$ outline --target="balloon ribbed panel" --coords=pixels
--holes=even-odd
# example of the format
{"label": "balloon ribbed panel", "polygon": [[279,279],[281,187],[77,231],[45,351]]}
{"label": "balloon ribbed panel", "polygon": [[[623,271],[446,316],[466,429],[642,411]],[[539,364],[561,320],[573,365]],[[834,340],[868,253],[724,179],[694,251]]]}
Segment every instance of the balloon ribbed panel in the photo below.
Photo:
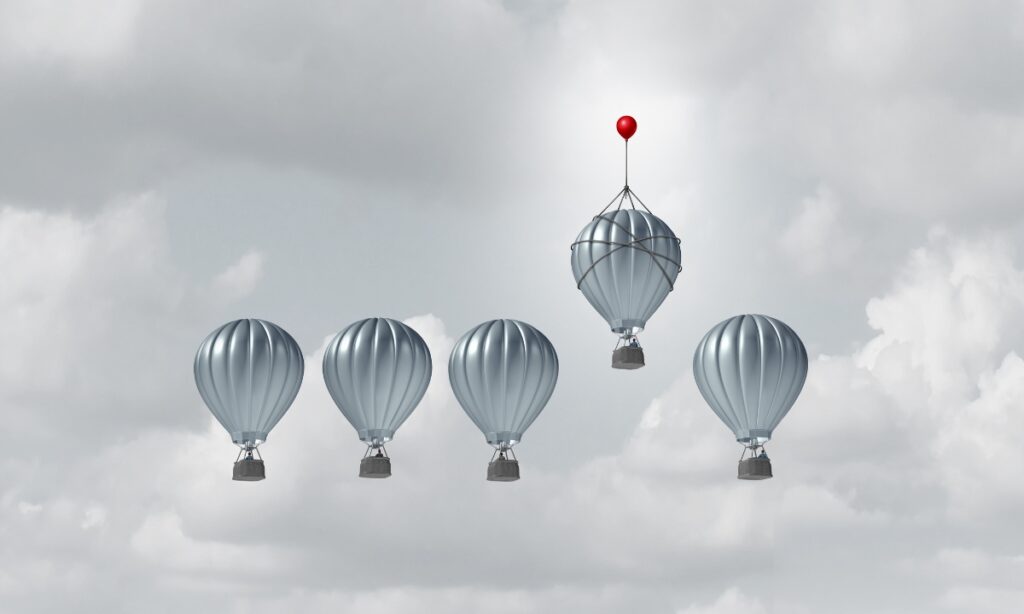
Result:
{"label": "balloon ribbed panel", "polygon": [[533,423],[552,395],[558,377],[558,359],[554,347],[542,333],[528,324],[514,320],[503,319],[486,322],[469,331],[456,344],[449,360],[449,377],[457,400],[492,446],[511,446],[521,440],[523,432]]}
{"label": "balloon ribbed panel", "polygon": [[194,370],[197,387],[204,401],[216,418],[238,444],[255,443],[266,440],[267,435],[289,408],[300,388],[303,376],[304,360],[299,346],[287,332],[273,323],[256,319],[243,319],[228,323],[211,333],[202,343],[195,357]]}
{"label": "balloon ribbed panel", "polygon": [[796,333],[782,321],[762,315],[740,315],[721,322],[708,332],[697,347],[693,362],[694,377],[701,394],[719,418],[733,431],[740,442],[763,443],[771,438],[772,432],[794,404],[806,379],[808,363],[805,347]]}
{"label": "balloon ribbed panel", "polygon": [[428,347],[420,335],[410,327],[398,321],[385,318],[369,318],[352,324],[337,334],[328,346],[323,359],[323,373],[326,386],[337,406],[356,430],[361,440],[370,443],[384,443],[392,439],[396,430],[409,416],[424,396],[431,378],[432,362]]}
{"label": "balloon ribbed panel", "polygon": [[631,209],[621,209],[601,214],[593,219],[580,233],[572,247],[571,264],[578,287],[590,303],[617,333],[631,333],[642,329],[672,289],[679,272],[681,255],[679,241],[673,232],[662,220],[647,212]]}

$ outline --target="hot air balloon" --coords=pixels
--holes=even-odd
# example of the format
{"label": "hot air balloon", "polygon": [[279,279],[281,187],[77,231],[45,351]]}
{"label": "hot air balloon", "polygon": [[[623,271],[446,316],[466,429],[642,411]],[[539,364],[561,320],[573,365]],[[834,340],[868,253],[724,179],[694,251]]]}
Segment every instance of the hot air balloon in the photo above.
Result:
{"label": "hot air balloon", "polygon": [[733,432],[738,442],[745,446],[738,467],[738,479],[758,480],[772,477],[771,464],[763,445],[770,440],[774,430],[796,401],[806,379],[808,364],[806,349],[797,334],[786,324],[776,319],[761,315],[739,315],[719,323],[706,334],[695,350],[693,365],[695,380],[702,395],[715,413]]}
{"label": "hot air balloon", "polygon": [[653,214],[628,185],[628,141],[636,129],[636,121],[625,115],[618,122],[617,129],[626,141],[626,180],[624,188],[585,226],[571,246],[571,265],[578,288],[620,338],[612,354],[612,368],[635,369],[645,366],[645,359],[637,335],[672,290],[681,268],[680,241],[666,223]]}
{"label": "hot air balloon", "polygon": [[234,465],[233,480],[256,481],[266,478],[264,463],[257,449],[288,409],[299,391],[303,376],[304,360],[298,344],[285,330],[270,322],[257,319],[241,319],[226,324],[215,330],[202,342],[195,357],[194,372],[197,387],[203,400],[240,449]]}
{"label": "hot air balloon", "polygon": [[469,331],[456,344],[449,360],[449,376],[455,396],[469,417],[484,434],[487,442],[495,448],[487,473],[489,481],[514,481],[520,478],[519,464],[511,448],[522,439],[524,431],[533,423],[552,395],[558,377],[558,359],[554,348],[545,335],[531,325],[516,320],[500,319],[482,323]]}
{"label": "hot air balloon", "polygon": [[323,376],[329,392],[341,412],[356,430],[361,441],[367,443],[367,450],[360,464],[360,478],[385,478],[391,476],[391,462],[384,445],[393,438],[396,430],[409,416],[424,396],[431,378],[432,362],[428,346],[416,331],[401,322],[386,318],[369,318],[351,324],[335,336],[328,346],[323,359]]}

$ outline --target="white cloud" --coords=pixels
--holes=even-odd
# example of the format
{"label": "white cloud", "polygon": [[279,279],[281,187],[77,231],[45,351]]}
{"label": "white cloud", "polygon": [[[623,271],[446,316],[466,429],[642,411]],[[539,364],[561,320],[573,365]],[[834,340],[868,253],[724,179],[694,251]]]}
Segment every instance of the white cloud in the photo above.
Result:
{"label": "white cloud", "polygon": [[978,397],[941,421],[934,443],[936,461],[950,495],[952,510],[964,519],[978,520],[992,514],[1008,519],[1014,517],[1024,504],[1024,487],[1008,468],[1020,461],[1020,445],[1015,435],[1024,431],[1024,412],[1019,410],[1024,394],[1024,360],[1015,352],[1010,352],[994,371],[980,373]]}
{"label": "white cloud", "polygon": [[849,264],[859,249],[860,239],[841,223],[841,204],[832,191],[825,186],[819,186],[814,195],[803,199],[798,213],[785,230],[779,240],[783,252],[792,259],[799,269],[808,274],[818,273]]}
{"label": "white cloud", "polygon": [[251,575],[255,572],[268,572],[274,570],[281,562],[279,554],[257,544],[245,545],[219,543],[214,540],[197,540],[185,534],[180,516],[169,511],[148,515],[131,537],[130,546],[133,551],[160,568],[197,574],[207,574],[218,573],[226,575],[241,574]]}
{"label": "white cloud", "polygon": [[684,609],[680,610],[678,614],[764,614],[768,612],[759,600],[747,597],[738,589],[734,587],[724,592],[714,603],[706,606],[692,605]]}
{"label": "white cloud", "polygon": [[[967,313],[955,307],[969,301],[1001,331],[1015,315],[1013,291],[1020,275],[1006,246],[938,237],[913,255],[890,292],[868,303],[876,337],[850,356],[815,357],[804,394],[771,443],[777,478],[754,484],[734,480],[738,446],[701,400],[688,374],[651,402],[620,451],[570,467],[544,471],[524,447],[521,483],[489,484],[482,477],[490,450],[451,397],[445,361],[454,341],[441,319],[429,314],[406,320],[424,336],[434,355],[434,375],[428,394],[390,447],[396,474],[384,483],[355,478],[362,447],[318,381],[322,347],[307,358],[306,382],[296,402],[263,447],[269,479],[256,485],[229,481],[235,448],[212,418],[201,432],[137,428],[127,440],[101,447],[62,471],[11,457],[3,465],[11,481],[0,508],[6,523],[49,537],[45,543],[12,542],[0,587],[94,586],[96,607],[109,606],[119,595],[115,573],[130,573],[135,580],[129,598],[144,599],[171,591],[183,602],[234,610],[283,594],[315,611],[378,600],[384,612],[417,601],[437,610],[501,600],[523,612],[548,612],[552,603],[572,603],[592,594],[594,586],[608,586],[607,598],[592,600],[591,612],[613,612],[631,602],[684,612],[766,611],[773,602],[814,610],[818,602],[788,585],[797,576],[828,587],[840,578],[824,564],[838,550],[853,568],[886,570],[895,584],[913,581],[915,565],[901,566],[869,545],[904,533],[913,545],[902,560],[926,560],[938,545],[971,538],[967,529],[978,514],[1011,515],[1023,498],[1018,483],[991,470],[992,462],[1009,464],[1016,453],[1013,401],[1019,397],[1024,362],[1012,351],[996,363],[1006,338],[947,335],[941,344],[910,315],[925,302],[940,308],[929,315],[931,325],[945,329]],[[124,216],[138,204],[87,222],[59,216],[28,218],[46,228],[39,237],[51,232],[77,248],[80,259],[113,254],[100,277],[115,278],[123,250],[114,237],[132,237],[125,229],[152,228],[145,244],[159,238],[162,223]],[[992,599],[1008,588],[978,572],[978,564],[946,564],[939,571],[912,582],[936,604],[961,605],[966,591],[982,591]],[[67,272],[76,266],[58,258],[55,265],[39,261],[40,278],[59,279],[65,292],[88,280]],[[102,545],[113,571],[81,567],[81,557]],[[159,249],[140,273],[172,269]],[[239,573],[261,582],[238,597]],[[964,362],[933,355],[937,350],[974,356]],[[78,309],[82,301],[60,300],[51,309]],[[770,600],[750,597],[778,582]],[[522,588],[511,591],[494,587],[496,579]],[[23,280],[19,296],[31,296],[32,283]],[[193,400],[186,409],[200,417],[204,410]],[[950,389],[950,377],[967,383]],[[27,594],[10,588],[10,600]],[[969,587],[946,590],[950,581]],[[127,373],[148,369],[126,364]],[[29,562],[14,568],[12,556]],[[919,394],[918,407],[904,403]]]}
{"label": "white cloud", "polygon": [[936,411],[958,408],[975,395],[979,374],[995,367],[1007,352],[1023,339],[1024,323],[1016,316],[1024,302],[1024,273],[1014,266],[1014,249],[1003,240],[995,238],[967,242],[949,237],[942,231],[934,231],[928,246],[915,250],[894,289],[885,297],[871,300],[867,307],[868,323],[880,333],[865,346],[857,359],[894,393],[901,393],[904,408],[929,407]]}
{"label": "white cloud", "polygon": [[263,254],[256,250],[250,250],[217,276],[213,282],[213,292],[215,296],[222,299],[226,302],[231,302],[243,298],[252,292],[262,278],[265,258]]}
{"label": "white cloud", "polygon": [[105,508],[100,505],[93,505],[84,509],[81,525],[81,529],[86,530],[95,529],[101,527],[106,523],[107,517],[107,512]]}
{"label": "white cloud", "polygon": [[210,294],[210,280],[190,281],[171,261],[163,201],[152,193],[116,200],[94,215],[36,211],[9,205],[0,209],[0,275],[4,280],[4,291],[0,295],[0,333],[8,350],[0,354],[0,399],[7,405],[7,421],[27,435],[10,445],[53,445],[55,454],[65,454],[70,440],[112,441],[146,424],[198,424],[195,416],[177,409],[198,402],[191,388],[191,372],[180,365],[187,364],[198,342],[210,328],[211,314],[233,311],[232,302],[258,282],[262,259],[256,252],[249,252],[212,284],[227,289]]}
{"label": "white cloud", "polygon": [[113,59],[124,53],[132,41],[135,23],[142,5],[141,0],[107,0],[97,3],[86,0],[10,0],[0,4],[0,61],[27,60],[64,61],[74,63],[90,63]]}
{"label": "white cloud", "polygon": [[315,591],[294,591],[282,596],[273,596],[266,599],[241,598],[236,601],[230,611],[242,613],[257,608],[297,611],[307,614],[356,614],[370,610],[382,614],[404,614],[412,610],[423,612],[493,612],[497,614],[543,614],[574,611],[627,611],[632,605],[623,589],[594,587],[586,590],[575,590],[561,587],[533,590],[494,587],[481,589],[464,587],[440,589],[410,587],[351,592],[334,590]]}
{"label": "white cloud", "polygon": [[943,595],[939,602],[942,607],[946,609],[972,614],[1003,614],[1017,609],[1024,596],[1024,590],[1016,589],[994,589],[981,586],[961,585],[956,585],[949,588]]}

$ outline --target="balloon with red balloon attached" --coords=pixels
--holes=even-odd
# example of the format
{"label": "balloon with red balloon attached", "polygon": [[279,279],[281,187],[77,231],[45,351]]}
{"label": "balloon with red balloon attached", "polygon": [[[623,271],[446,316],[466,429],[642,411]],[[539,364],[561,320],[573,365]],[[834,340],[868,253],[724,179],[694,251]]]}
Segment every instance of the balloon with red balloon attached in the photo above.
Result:
{"label": "balloon with red balloon attached", "polygon": [[[620,337],[612,354],[612,369],[636,369],[645,366],[644,353],[637,337],[646,327],[648,321],[673,289],[681,268],[680,240],[664,221],[654,215],[629,186],[627,165],[622,190],[583,228],[571,246],[571,267],[578,288],[590,304],[607,322],[610,329]],[[637,123],[633,116],[625,115],[616,120],[616,129],[625,141],[624,152],[628,165],[628,140],[636,133]]]}
{"label": "balloon with red balloon attached", "polygon": [[627,141],[634,135],[637,129],[637,121],[631,116],[626,115],[619,118],[616,125],[616,128],[619,134]]}

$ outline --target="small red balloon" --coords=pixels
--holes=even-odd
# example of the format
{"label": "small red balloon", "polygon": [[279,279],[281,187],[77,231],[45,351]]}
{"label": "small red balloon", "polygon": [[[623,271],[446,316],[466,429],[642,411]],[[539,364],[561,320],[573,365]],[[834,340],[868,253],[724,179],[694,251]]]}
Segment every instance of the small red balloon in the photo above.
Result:
{"label": "small red balloon", "polygon": [[631,116],[626,115],[619,118],[616,125],[616,128],[619,134],[626,140],[630,139],[635,133],[637,129],[637,121]]}

